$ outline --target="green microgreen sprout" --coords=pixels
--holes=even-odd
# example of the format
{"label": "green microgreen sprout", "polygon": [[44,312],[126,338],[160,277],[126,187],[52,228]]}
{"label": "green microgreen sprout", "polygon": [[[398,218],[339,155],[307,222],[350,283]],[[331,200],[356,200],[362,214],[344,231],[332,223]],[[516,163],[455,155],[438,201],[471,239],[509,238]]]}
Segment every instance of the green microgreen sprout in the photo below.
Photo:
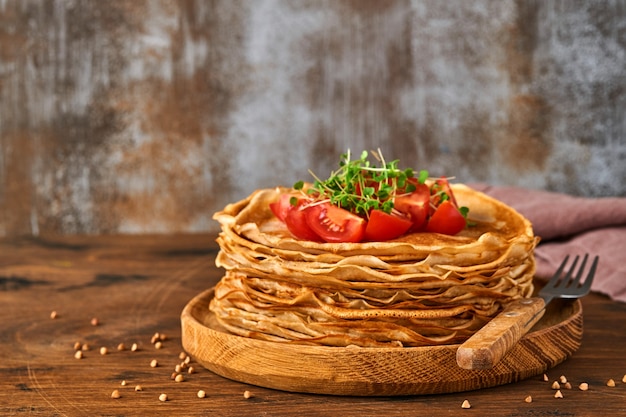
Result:
{"label": "green microgreen sprout", "polygon": [[[340,156],[339,169],[331,173],[327,180],[321,180],[314,173],[310,172],[315,181],[306,192],[309,196],[314,197],[318,200],[328,201],[347,210],[359,215],[368,216],[370,211],[376,209],[390,214],[394,207],[393,201],[396,195],[407,194],[415,191],[416,187],[409,179],[415,178],[419,183],[423,184],[428,178],[428,171],[420,170],[417,179],[414,170],[410,168],[402,170],[398,166],[399,160],[386,162],[379,148],[376,152],[371,151],[379,166],[369,161],[367,151],[363,151],[358,159],[352,160],[350,150]],[[298,190],[302,190],[304,183],[300,181],[293,186]]]}

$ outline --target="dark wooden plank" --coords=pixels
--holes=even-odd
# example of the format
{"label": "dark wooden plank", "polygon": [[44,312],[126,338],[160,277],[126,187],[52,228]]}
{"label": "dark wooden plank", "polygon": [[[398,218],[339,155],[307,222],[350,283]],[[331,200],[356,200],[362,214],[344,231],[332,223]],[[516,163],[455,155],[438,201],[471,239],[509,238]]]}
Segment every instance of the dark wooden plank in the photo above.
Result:
{"label": "dark wooden plank", "polygon": [[[297,394],[250,386],[225,379],[199,367],[181,383],[171,379],[180,351],[180,312],[192,297],[214,284],[222,274],[213,264],[217,248],[212,235],[181,235],[177,236],[125,236],[69,237],[50,239],[17,239],[0,241],[0,387],[0,415],[17,416],[26,414],[34,416],[69,415],[136,416],[140,415],[233,416],[246,415],[299,416],[428,415],[456,416],[460,413],[469,415],[520,416],[552,415],[559,416],[597,416],[599,407],[608,417],[626,414],[626,384],[621,381],[626,372],[626,356],[622,353],[626,342],[626,305],[613,302],[600,295],[592,294],[583,299],[585,328],[582,347],[568,360],[549,371],[549,382],[536,378],[489,389],[455,394],[400,397],[349,397]],[[551,383],[565,375],[574,388],[561,390],[565,398],[555,399]],[[74,342],[88,343],[91,347],[80,360],[74,358]],[[156,349],[150,340],[156,331],[168,335],[161,349]],[[586,381],[591,387],[585,393],[576,387]],[[473,407],[465,411],[460,407],[466,398]],[[116,388],[122,394],[120,399],[109,398]],[[131,343],[138,343],[140,348],[136,353],[129,350]],[[199,390],[205,390],[208,396],[201,400],[196,395]],[[104,356],[99,353],[100,346],[106,346],[110,353]],[[616,387],[605,386],[609,377],[615,380]],[[158,401],[161,393],[168,394],[168,402]],[[127,350],[118,352],[116,346],[125,342]],[[160,363],[155,369],[149,365],[154,358]],[[98,317],[99,326],[90,324],[93,317]],[[58,318],[50,319],[50,313],[57,310]],[[133,390],[138,383],[143,389],[140,393]],[[252,398],[243,398],[246,390],[250,391]],[[533,403],[523,401],[530,394]]]}

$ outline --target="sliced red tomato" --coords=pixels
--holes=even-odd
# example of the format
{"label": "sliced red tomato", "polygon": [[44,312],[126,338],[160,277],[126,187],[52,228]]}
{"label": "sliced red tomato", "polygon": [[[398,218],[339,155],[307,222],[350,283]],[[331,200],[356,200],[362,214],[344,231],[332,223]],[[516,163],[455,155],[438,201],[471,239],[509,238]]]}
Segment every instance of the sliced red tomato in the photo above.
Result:
{"label": "sliced red tomato", "polygon": [[408,231],[413,225],[412,221],[406,217],[398,215],[385,213],[384,211],[378,210],[372,210],[369,220],[365,229],[365,239],[372,241],[387,241],[399,237]]}
{"label": "sliced red tomato", "polygon": [[[431,202],[433,207],[438,207],[442,202],[447,200],[451,201],[454,206],[458,208],[458,205],[455,198],[449,183],[446,178],[438,178],[435,182],[431,187],[431,196],[432,194]],[[442,196],[447,195],[447,199]]]}
{"label": "sliced red tomato", "polygon": [[279,199],[275,202],[269,204],[270,208],[276,217],[280,220],[284,222],[286,216],[290,209],[294,207],[290,202],[290,198],[294,195],[285,193],[280,195]]}
{"label": "sliced red tomato", "polygon": [[363,240],[367,221],[362,218],[344,209],[338,207],[329,203],[313,204],[304,210],[306,222],[311,229],[320,237],[325,241],[333,243],[342,242],[351,242],[355,243]]}
{"label": "sliced red tomato", "polygon": [[443,201],[435,211],[428,222],[426,230],[429,232],[440,233],[450,235],[455,235],[465,228],[466,224],[466,220],[457,207],[450,201]]}
{"label": "sliced red tomato", "polygon": [[299,239],[318,242],[322,241],[321,237],[309,226],[306,220],[306,208],[302,208],[303,201],[300,201],[297,206],[290,205],[290,209],[286,213],[284,221],[288,229],[295,237]]}
{"label": "sliced red tomato", "polygon": [[430,191],[427,185],[423,184],[416,184],[416,190],[408,194],[396,196],[394,200],[394,208],[403,213],[410,219],[413,225],[410,231],[421,231],[425,228],[428,214],[429,214]]}

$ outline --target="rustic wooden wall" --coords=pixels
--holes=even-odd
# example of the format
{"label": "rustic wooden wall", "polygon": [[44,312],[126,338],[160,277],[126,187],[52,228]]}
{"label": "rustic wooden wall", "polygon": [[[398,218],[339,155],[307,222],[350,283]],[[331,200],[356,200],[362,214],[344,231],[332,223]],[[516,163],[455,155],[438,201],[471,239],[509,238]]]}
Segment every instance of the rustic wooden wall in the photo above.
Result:
{"label": "rustic wooden wall", "polygon": [[402,165],[428,169],[435,174],[455,175],[459,181],[518,185],[585,195],[626,195],[626,128],[624,114],[626,98],[626,1],[608,1],[375,0],[179,0],[0,0],[0,237],[20,234],[215,231],[211,213],[259,188],[309,179],[308,168],[323,176],[336,166],[338,155],[349,148],[356,152],[380,147],[388,159],[401,159]]}

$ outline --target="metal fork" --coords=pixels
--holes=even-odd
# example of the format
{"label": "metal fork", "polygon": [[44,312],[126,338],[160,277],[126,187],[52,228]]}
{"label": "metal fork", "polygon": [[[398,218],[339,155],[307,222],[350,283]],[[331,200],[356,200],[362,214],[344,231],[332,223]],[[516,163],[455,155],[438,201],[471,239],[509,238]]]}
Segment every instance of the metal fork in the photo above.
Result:
{"label": "metal fork", "polygon": [[580,268],[576,269],[580,256],[576,256],[570,269],[563,275],[570,256],[565,258],[553,276],[540,291],[537,297],[521,299],[510,304],[499,314],[462,344],[457,350],[456,359],[459,366],[465,369],[490,369],[521,339],[544,314],[547,304],[555,298],[577,299],[589,293],[599,259],[596,255],[584,281],[581,282],[588,259],[587,253],[583,258]]}

